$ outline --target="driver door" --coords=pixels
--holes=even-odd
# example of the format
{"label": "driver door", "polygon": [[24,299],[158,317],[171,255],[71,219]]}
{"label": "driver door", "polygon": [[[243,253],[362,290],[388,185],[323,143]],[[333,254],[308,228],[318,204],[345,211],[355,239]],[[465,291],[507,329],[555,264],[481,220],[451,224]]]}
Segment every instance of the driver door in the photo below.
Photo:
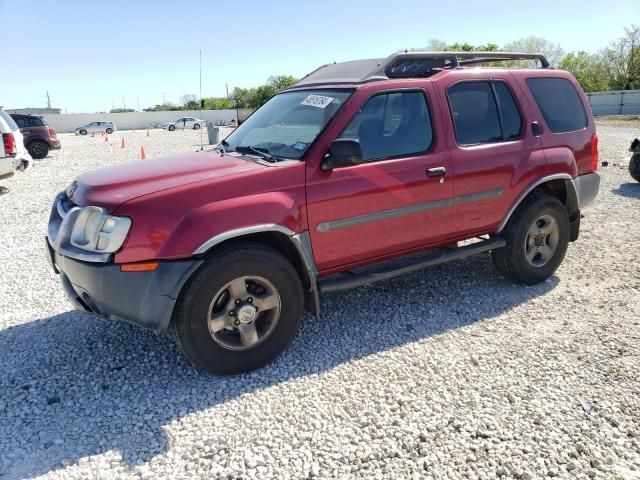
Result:
{"label": "driver door", "polygon": [[442,133],[434,130],[431,119],[429,99],[436,97],[423,89],[377,92],[367,99],[338,138],[354,138],[360,140],[364,163],[323,171],[316,164],[307,179],[307,204],[310,236],[315,259],[320,274],[328,274],[346,267],[398,254],[445,240],[450,231],[452,203],[452,187],[450,159]]}

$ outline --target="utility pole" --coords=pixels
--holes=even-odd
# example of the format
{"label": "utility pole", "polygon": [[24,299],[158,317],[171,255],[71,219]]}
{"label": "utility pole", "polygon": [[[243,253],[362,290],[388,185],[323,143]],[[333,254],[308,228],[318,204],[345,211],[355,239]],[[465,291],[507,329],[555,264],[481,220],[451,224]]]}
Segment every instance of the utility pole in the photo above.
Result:
{"label": "utility pole", "polygon": [[228,85],[229,84],[225,83],[226,91],[226,97],[229,98],[229,92]]}
{"label": "utility pole", "polygon": [[124,101],[124,96],[122,96],[123,109],[126,109],[125,100]]}
{"label": "utility pole", "polygon": [[163,99],[163,105],[166,105],[166,101],[165,94],[164,92],[162,93]]}
{"label": "utility pole", "polygon": [[140,106],[140,102],[139,97],[135,97],[137,98],[138,111],[141,111]]}
{"label": "utility pole", "polygon": [[47,99],[47,108],[50,109],[51,109],[51,106],[49,93],[50,92],[46,91]]}

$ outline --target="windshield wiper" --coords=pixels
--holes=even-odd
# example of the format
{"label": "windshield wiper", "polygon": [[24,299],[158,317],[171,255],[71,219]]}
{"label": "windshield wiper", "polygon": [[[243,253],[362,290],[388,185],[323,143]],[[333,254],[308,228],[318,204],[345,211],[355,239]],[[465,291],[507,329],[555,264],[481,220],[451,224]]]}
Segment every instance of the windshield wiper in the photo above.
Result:
{"label": "windshield wiper", "polygon": [[251,153],[255,154],[268,161],[274,163],[281,159],[274,156],[269,153],[268,149],[260,147],[246,146],[238,146],[234,148],[236,152],[245,153]]}

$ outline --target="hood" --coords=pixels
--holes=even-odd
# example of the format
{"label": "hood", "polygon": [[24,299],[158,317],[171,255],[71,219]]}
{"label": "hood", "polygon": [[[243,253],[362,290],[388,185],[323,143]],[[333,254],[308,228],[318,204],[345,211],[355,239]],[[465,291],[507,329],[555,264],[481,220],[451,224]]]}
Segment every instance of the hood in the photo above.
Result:
{"label": "hood", "polygon": [[167,189],[201,181],[210,180],[253,170],[268,168],[248,160],[214,152],[194,152],[154,158],[149,160],[137,160],[121,165],[94,170],[80,175],[66,191],[73,202],[81,206],[93,205],[100,206],[112,211],[125,202],[137,197]]}

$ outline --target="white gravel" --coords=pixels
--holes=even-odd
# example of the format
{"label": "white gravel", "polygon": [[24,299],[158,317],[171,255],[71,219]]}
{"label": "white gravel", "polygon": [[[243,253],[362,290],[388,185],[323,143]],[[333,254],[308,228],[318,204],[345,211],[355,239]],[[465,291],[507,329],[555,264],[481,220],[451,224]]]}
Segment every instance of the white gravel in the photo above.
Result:
{"label": "white gravel", "polygon": [[[585,213],[580,241],[571,245],[565,263],[550,281],[528,288],[497,277],[487,254],[353,291],[324,296],[320,318],[307,316],[297,340],[277,362],[252,374],[223,378],[201,374],[189,365],[170,338],[72,311],[45,259],[43,240],[52,197],[81,171],[138,157],[141,144],[148,156],[197,148],[199,134],[192,132],[129,132],[114,134],[111,146],[96,138],[62,135],[63,149],[36,163],[32,170],[1,182],[4,194],[0,198],[0,478],[230,478],[540,478],[544,477],[640,479],[640,188],[618,164],[628,164],[628,145],[640,128],[600,126],[601,160],[609,160],[597,204]],[[126,138],[126,149],[119,149],[121,136]]]}

